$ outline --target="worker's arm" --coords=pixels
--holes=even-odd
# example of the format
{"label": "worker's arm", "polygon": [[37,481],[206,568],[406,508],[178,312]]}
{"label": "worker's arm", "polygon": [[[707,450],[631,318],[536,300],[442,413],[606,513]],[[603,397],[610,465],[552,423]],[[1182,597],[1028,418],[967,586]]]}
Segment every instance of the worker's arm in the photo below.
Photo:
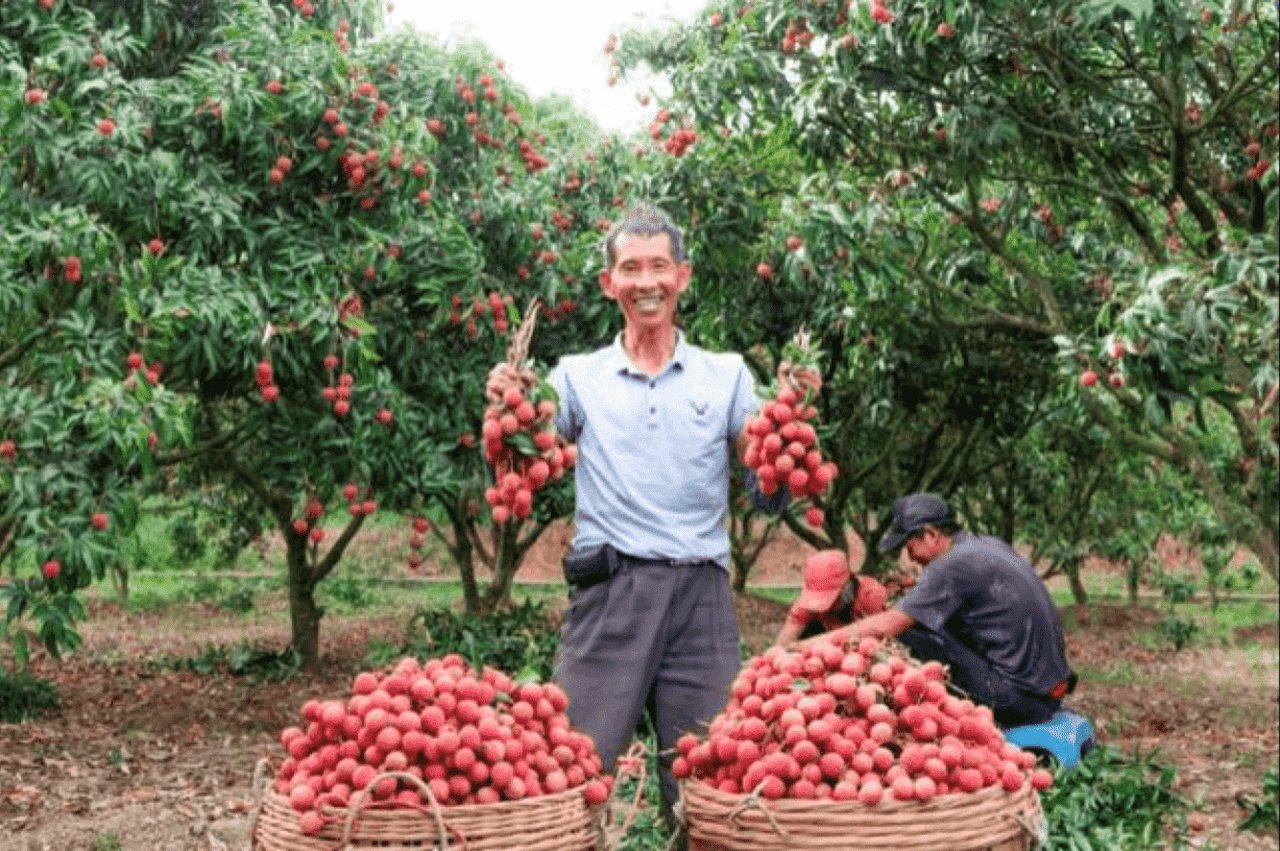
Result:
{"label": "worker's arm", "polygon": [[891,608],[885,611],[863,618],[851,624],[847,629],[860,636],[870,636],[880,638],[893,638],[904,632],[916,623],[913,617],[896,608]]}
{"label": "worker's arm", "polygon": [[802,643],[806,645],[820,640],[842,642],[847,642],[852,636],[863,637],[890,638],[898,636],[917,622],[913,617],[895,608],[862,618],[846,626],[835,629]]}
{"label": "worker's arm", "polygon": [[782,627],[775,639],[774,645],[782,647],[788,646],[797,640],[803,632],[804,624],[798,624],[789,617]]}
{"label": "worker's arm", "polygon": [[786,620],[774,642],[774,646],[785,647],[792,644],[798,640],[816,614],[810,610],[802,608],[794,604],[788,611]]}

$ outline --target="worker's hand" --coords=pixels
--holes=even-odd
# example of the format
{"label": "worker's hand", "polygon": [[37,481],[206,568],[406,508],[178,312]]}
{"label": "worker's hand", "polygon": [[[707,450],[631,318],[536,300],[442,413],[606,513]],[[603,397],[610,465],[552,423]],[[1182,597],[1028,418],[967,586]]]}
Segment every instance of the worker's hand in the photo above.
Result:
{"label": "worker's hand", "polygon": [[775,639],[773,646],[774,648],[787,649],[794,645],[802,632],[803,627],[789,618],[784,624]]}
{"label": "worker's hand", "polygon": [[795,650],[805,650],[816,645],[829,643],[838,645],[844,645],[849,641],[851,634],[851,626],[843,626],[801,641],[793,646]]}
{"label": "worker's hand", "polygon": [[519,376],[515,368],[509,364],[504,362],[493,367],[488,376],[485,387],[485,394],[487,401],[496,402],[501,400],[508,389],[520,386]]}
{"label": "worker's hand", "polygon": [[817,370],[810,367],[793,365],[788,361],[784,360],[779,363],[777,371],[777,377],[779,385],[791,389],[803,398],[807,395],[811,398],[815,396],[820,392],[822,385],[822,376]]}

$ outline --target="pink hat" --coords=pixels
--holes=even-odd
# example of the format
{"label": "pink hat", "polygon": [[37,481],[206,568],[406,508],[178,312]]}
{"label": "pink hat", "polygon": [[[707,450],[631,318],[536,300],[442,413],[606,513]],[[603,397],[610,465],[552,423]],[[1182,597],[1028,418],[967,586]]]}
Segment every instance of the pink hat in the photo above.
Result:
{"label": "pink hat", "polygon": [[807,559],[803,570],[804,588],[797,601],[796,606],[814,612],[824,612],[830,609],[837,600],[850,575],[846,557],[843,551],[832,549],[817,552]]}

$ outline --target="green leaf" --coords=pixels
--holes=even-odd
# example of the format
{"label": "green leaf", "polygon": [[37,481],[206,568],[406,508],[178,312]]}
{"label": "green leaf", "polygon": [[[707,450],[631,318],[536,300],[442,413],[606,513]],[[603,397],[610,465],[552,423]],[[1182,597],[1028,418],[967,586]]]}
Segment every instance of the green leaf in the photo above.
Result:
{"label": "green leaf", "polygon": [[16,670],[23,671],[27,669],[30,660],[28,643],[26,633],[20,630],[15,632],[11,639],[11,646],[14,654],[16,665]]}
{"label": "green leaf", "polygon": [[504,438],[504,442],[508,445],[514,448],[524,456],[531,457],[541,454],[534,443],[532,436],[527,431],[518,431],[513,434],[508,435]]}
{"label": "green leaf", "polygon": [[10,586],[0,587],[0,591],[9,597],[6,613],[6,622],[11,623],[16,621],[22,614],[26,607],[28,600],[28,595],[16,583]]}

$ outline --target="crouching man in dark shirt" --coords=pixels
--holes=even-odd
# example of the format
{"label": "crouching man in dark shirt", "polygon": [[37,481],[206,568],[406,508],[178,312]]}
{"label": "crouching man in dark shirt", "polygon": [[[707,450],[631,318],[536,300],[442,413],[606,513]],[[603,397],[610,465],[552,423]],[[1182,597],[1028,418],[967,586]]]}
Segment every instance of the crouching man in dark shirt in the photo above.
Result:
{"label": "crouching man in dark shirt", "polygon": [[904,545],[913,561],[925,566],[918,583],[895,606],[827,634],[839,638],[855,633],[860,636],[897,637],[919,660],[936,660],[950,667],[951,682],[975,701],[990,707],[998,724],[1009,727],[1050,720],[1076,680],[1065,659],[1065,643],[1058,613],[1035,569],[1006,542],[960,530],[946,501],[934,495],[920,493],[901,498],[894,504],[892,525],[879,543],[881,551],[896,551]]}

